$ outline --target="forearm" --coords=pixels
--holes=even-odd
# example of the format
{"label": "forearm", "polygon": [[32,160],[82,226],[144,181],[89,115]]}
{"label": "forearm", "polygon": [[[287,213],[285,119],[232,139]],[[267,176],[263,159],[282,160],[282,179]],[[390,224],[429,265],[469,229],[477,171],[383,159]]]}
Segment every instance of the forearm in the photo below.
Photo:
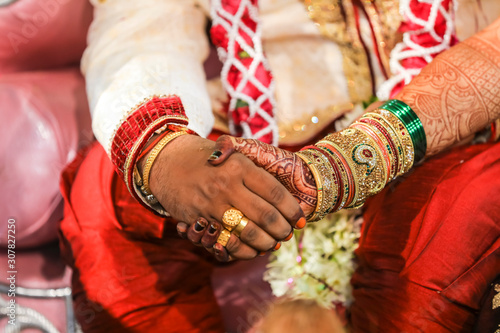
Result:
{"label": "forearm", "polygon": [[415,77],[395,98],[405,102],[415,111],[423,125],[427,140],[427,156],[435,154],[469,137],[500,117],[500,18],[488,28],[438,56]]}
{"label": "forearm", "polygon": [[140,3],[132,0],[112,1],[103,2],[94,0],[95,14],[88,38],[89,43],[82,60],[82,69],[87,82],[87,90],[92,114],[94,135],[106,150],[118,173],[125,181],[130,192],[143,202],[143,196],[133,177],[136,160],[151,139],[155,134],[164,133],[166,125],[175,124],[186,127],[203,136],[210,132],[213,121],[202,63],[208,53],[208,47],[205,30],[205,15],[193,1],[182,1],[168,0],[162,1],[148,0]]}

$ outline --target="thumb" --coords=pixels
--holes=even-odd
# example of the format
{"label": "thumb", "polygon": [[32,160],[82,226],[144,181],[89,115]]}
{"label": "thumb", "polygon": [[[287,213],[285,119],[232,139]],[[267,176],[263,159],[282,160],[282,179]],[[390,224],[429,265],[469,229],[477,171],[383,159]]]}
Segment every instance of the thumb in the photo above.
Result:
{"label": "thumb", "polygon": [[221,135],[216,141],[213,153],[212,153],[208,159],[208,163],[209,163],[215,166],[221,164],[231,156],[235,151],[235,145],[233,141],[234,138],[228,135]]}

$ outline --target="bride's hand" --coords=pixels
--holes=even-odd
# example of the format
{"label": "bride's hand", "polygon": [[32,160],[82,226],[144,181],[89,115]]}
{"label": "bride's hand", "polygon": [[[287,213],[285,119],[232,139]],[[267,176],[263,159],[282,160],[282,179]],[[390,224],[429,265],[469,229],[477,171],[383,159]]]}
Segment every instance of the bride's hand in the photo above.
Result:
{"label": "bride's hand", "polygon": [[[302,210],[306,216],[312,213],[316,207],[317,197],[317,190],[313,176],[305,162],[292,152],[275,147],[257,140],[240,138],[224,135],[219,138],[216,143],[215,148],[216,153],[209,162],[213,165],[220,165],[230,156],[235,152],[242,153],[255,163],[255,164],[268,172],[284,185],[287,190],[296,198]],[[214,158],[219,154],[219,158]]]}

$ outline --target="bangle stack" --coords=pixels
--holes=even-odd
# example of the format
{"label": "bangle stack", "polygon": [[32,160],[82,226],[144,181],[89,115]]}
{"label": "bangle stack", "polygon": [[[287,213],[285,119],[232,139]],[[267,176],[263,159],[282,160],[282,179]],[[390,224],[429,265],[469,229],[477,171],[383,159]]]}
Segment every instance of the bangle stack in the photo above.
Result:
{"label": "bangle stack", "polygon": [[426,150],[426,139],[423,127],[418,117],[409,106],[399,100],[390,100],[377,109],[364,115],[357,121],[341,132],[330,134],[313,146],[306,147],[297,154],[309,167],[314,177],[318,191],[317,204],[315,211],[308,217],[308,221],[317,221],[323,218],[326,214],[345,208],[357,208],[362,206],[367,198],[381,191],[387,183],[404,173],[408,172],[415,162],[423,158]]}
{"label": "bangle stack", "polygon": [[136,172],[136,177],[135,182],[137,187],[139,187],[147,203],[151,206],[158,204],[158,200],[154,196],[151,191],[149,183],[149,178],[152,166],[160,152],[161,152],[166,145],[176,138],[183,135],[188,134],[187,130],[181,129],[183,130],[172,132],[166,132],[164,136],[156,143],[147,157],[145,164],[144,163],[142,178],[140,177],[138,172]]}

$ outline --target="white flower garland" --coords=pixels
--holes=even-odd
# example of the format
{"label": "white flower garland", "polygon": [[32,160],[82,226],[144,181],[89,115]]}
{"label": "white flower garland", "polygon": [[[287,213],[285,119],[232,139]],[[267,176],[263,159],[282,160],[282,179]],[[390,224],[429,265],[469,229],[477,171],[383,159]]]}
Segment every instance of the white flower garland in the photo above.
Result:
{"label": "white flower garland", "polygon": [[331,308],[338,304],[349,305],[352,301],[352,292],[350,282],[351,277],[356,267],[354,259],[354,251],[358,246],[358,241],[360,234],[361,218],[355,219],[361,212],[357,210],[344,210],[334,214],[330,214],[318,223],[309,224],[302,230],[297,230],[292,240],[283,244],[279,251],[273,255],[264,275],[264,280],[270,283],[274,295],[279,297],[284,296],[295,298],[304,298],[313,299],[323,306]]}

